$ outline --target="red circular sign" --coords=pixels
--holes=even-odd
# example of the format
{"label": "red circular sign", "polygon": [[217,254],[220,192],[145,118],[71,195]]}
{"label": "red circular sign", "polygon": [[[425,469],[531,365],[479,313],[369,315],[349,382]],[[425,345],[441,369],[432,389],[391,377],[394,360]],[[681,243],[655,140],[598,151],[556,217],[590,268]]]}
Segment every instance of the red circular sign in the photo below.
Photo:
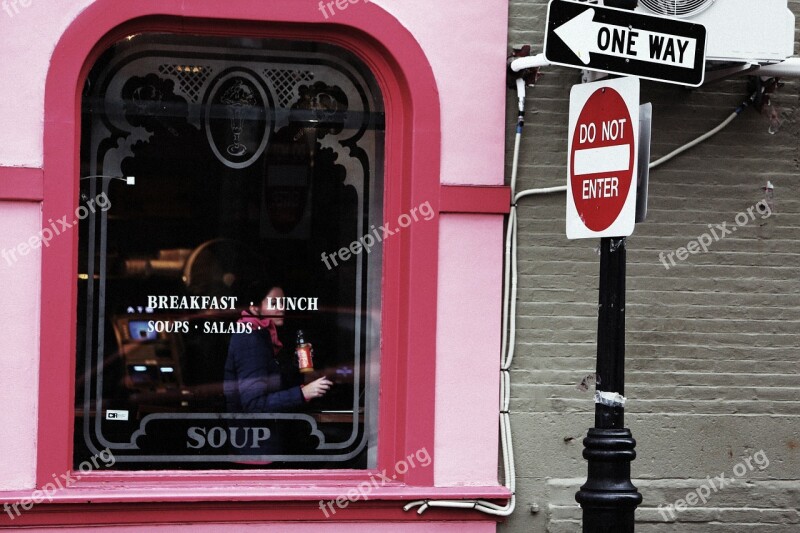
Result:
{"label": "red circular sign", "polygon": [[569,163],[572,197],[579,216],[588,229],[598,232],[608,229],[618,218],[628,196],[633,177],[634,157],[634,132],[628,107],[619,92],[609,87],[599,89],[589,97],[580,114],[574,130]]}

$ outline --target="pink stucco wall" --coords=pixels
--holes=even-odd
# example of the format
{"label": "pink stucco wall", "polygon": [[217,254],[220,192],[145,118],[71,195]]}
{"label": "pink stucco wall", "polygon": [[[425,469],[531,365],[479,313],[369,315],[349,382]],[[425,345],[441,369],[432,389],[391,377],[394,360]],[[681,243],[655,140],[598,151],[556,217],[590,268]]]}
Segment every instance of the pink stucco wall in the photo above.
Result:
{"label": "pink stucco wall", "polygon": [[[371,0],[389,11],[414,34],[431,62],[441,94],[443,132],[453,132],[443,137],[442,182],[450,184],[502,184],[504,137],[504,71],[508,14],[508,1],[499,0]],[[4,117],[4,126],[0,131],[0,164],[8,166],[42,167],[42,146],[44,83],[51,53],[64,29],[92,0],[28,0],[30,4],[12,17],[0,10],[0,94],[8,96],[0,99],[0,116]],[[360,4],[353,4],[347,9],[358,9]],[[326,21],[320,13],[320,22]],[[336,22],[335,15],[329,21]]]}
{"label": "pink stucco wall", "polygon": [[33,249],[22,255],[14,251],[20,243],[24,243],[39,230],[41,219],[41,209],[39,203],[25,202],[0,202],[0,251],[4,254],[0,259],[0,322],[3,326],[0,338],[0,405],[0,425],[3,429],[0,443],[0,491],[33,486],[37,410],[36,403],[39,338],[40,263],[41,254],[39,249]]}
{"label": "pink stucco wall", "polygon": [[501,316],[500,283],[496,276],[503,248],[503,222],[500,217],[480,215],[447,215],[442,217],[440,228],[440,256],[437,346],[435,479],[438,485],[490,485],[497,482],[499,359]]}
{"label": "pink stucco wall", "polygon": [[[442,486],[489,484],[496,482],[497,417],[497,379],[500,336],[499,327],[502,220],[480,215],[443,215],[441,239],[437,379],[437,411],[449,413],[436,419],[436,484]],[[504,61],[506,45],[507,4],[506,0],[372,0],[391,13],[414,34],[430,60],[439,87],[442,110],[442,183],[502,185],[504,162]],[[42,167],[44,84],[51,54],[62,32],[92,0],[28,0],[12,15],[0,10],[0,116],[4,117],[0,131],[0,166]],[[0,341],[0,405],[15,407],[0,409],[0,427],[14,429],[3,433],[0,450],[0,490],[29,489],[34,485],[36,420],[35,396],[38,382],[39,280],[40,256],[36,250],[11,267],[0,258],[0,317],[4,326]],[[42,225],[39,204],[0,202],[0,248],[9,248],[35,234]],[[477,307],[487,315],[480,334],[472,327]],[[463,402],[465,391],[469,393],[469,405]]]}

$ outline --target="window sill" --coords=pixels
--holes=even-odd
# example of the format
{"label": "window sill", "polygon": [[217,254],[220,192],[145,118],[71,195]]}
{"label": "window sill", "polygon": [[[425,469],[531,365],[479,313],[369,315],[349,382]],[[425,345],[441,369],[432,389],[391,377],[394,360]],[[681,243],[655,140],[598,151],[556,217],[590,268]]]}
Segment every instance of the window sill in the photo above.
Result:
{"label": "window sill", "polygon": [[[142,483],[78,482],[66,489],[58,491],[42,503],[84,504],[89,503],[124,503],[191,502],[240,501],[244,502],[261,501],[294,502],[328,500],[345,497],[349,491],[359,491],[359,484],[351,482],[324,483],[302,482],[268,482],[257,483],[236,481],[209,483],[199,486],[197,482],[151,482]],[[400,483],[390,483],[368,490],[362,486],[366,500],[408,501],[422,499],[477,499],[508,500],[512,495],[505,486],[426,487],[410,486]],[[34,491],[0,492],[0,503],[12,503],[31,498]]]}

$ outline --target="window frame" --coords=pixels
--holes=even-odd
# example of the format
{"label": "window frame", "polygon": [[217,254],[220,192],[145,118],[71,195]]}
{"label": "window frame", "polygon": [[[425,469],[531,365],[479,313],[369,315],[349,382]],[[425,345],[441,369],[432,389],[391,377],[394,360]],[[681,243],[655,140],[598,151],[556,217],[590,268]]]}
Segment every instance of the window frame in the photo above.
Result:
{"label": "window frame", "polygon": [[[348,49],[373,73],[383,94],[386,113],[384,215],[387,222],[427,201],[439,214],[439,177],[441,134],[439,98],[431,68],[415,39],[392,17],[372,3],[361,6],[335,25],[319,24],[318,4],[311,0],[268,4],[258,0],[245,0],[233,6],[217,3],[126,3],[98,0],[81,13],[63,35],[53,55],[45,89],[44,160],[42,218],[56,220],[78,206],[81,116],[80,109],[82,84],[100,54],[115,42],[135,32],[163,32],[320,41]],[[405,491],[404,487],[434,487],[434,447],[438,215],[432,222],[411,226],[384,242],[383,295],[381,337],[382,351],[378,435],[378,468],[371,470],[297,471],[182,471],[98,472],[85,475],[68,490],[80,501],[79,492],[91,492],[98,483],[115,482],[115,499],[151,500],[144,487],[163,480],[175,484],[174,498],[197,500],[213,499],[223,490],[227,499],[314,499],[331,496],[332,486],[354,486],[383,471],[391,472],[395,463],[425,447],[433,459],[428,468],[413,468],[373,492],[372,498],[420,497],[420,490]],[[42,250],[42,267],[38,445],[36,459],[36,487],[42,487],[56,475],[71,470],[73,436],[78,245],[77,231]],[[259,485],[269,481],[307,486],[303,492],[279,491]],[[232,489],[231,481],[243,482]]]}

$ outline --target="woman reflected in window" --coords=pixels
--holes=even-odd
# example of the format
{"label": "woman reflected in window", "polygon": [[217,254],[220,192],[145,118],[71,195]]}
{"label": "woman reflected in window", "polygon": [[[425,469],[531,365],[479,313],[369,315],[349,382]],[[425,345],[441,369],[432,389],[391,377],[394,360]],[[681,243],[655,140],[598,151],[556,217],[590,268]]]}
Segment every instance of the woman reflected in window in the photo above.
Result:
{"label": "woman reflected in window", "polygon": [[[247,300],[250,304],[242,313],[238,322],[251,325],[251,332],[235,334],[231,337],[224,373],[224,391],[228,413],[285,413],[299,410],[305,403],[323,396],[328,392],[333,383],[324,376],[305,385],[291,386],[281,371],[277,355],[283,347],[276,328],[283,326],[285,312],[269,304],[284,296],[284,291],[279,285],[260,282],[249,287]],[[275,424],[269,424],[271,434],[269,439],[262,443],[259,450],[250,450],[251,455],[265,455],[285,452],[280,432],[275,432]]]}

